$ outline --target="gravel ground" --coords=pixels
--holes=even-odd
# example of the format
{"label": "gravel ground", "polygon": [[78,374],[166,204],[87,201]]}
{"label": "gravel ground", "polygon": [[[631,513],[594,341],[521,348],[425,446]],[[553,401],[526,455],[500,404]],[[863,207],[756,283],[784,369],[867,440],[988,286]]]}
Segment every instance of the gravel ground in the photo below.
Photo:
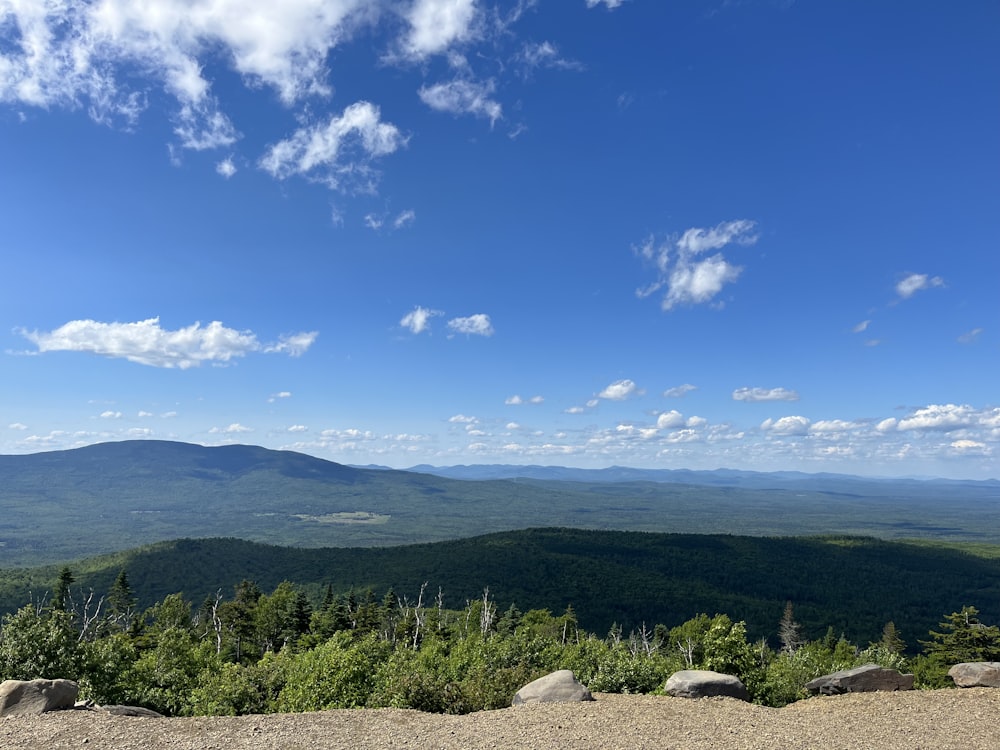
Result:
{"label": "gravel ground", "polygon": [[552,750],[567,748],[725,750],[821,748],[827,750],[879,749],[996,750],[1000,745],[1000,690],[980,688],[817,697],[775,710],[724,698],[694,700],[657,696],[596,695],[595,703],[535,704],[462,716],[448,716],[393,709],[328,711],[305,714],[160,719],[116,717],[93,711],[63,711],[32,717],[0,717],[0,749],[114,748],[121,750],[358,750],[364,748],[464,749],[471,748],[526,748]]}

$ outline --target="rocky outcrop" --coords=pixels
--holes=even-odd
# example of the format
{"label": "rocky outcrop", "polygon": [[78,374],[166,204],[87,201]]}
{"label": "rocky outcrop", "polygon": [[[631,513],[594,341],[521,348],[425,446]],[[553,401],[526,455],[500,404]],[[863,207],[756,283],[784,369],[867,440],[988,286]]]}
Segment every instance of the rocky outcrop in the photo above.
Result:
{"label": "rocky outcrop", "polygon": [[1000,662],[971,662],[957,664],[949,669],[948,674],[953,680],[957,687],[987,687],[996,688],[1000,687]]}
{"label": "rocky outcrop", "polygon": [[0,716],[37,715],[50,711],[73,708],[79,693],[79,688],[76,682],[63,679],[49,680],[38,679],[30,681],[8,680],[0,683]]}
{"label": "rocky outcrop", "polygon": [[559,670],[540,678],[522,687],[513,698],[512,705],[518,705],[528,703],[569,702],[590,701],[594,700],[591,691],[577,679],[571,670]]}
{"label": "rocky outcrop", "polygon": [[750,700],[747,689],[738,677],[707,670],[683,670],[674,673],[666,682],[665,691],[674,697],[695,698],[723,696],[736,698],[745,701]]}
{"label": "rocky outcrop", "polygon": [[862,666],[825,675],[806,683],[805,689],[813,695],[833,695],[846,693],[909,690],[913,689],[914,674],[902,674],[896,670],[881,667],[875,664],[868,664]]}

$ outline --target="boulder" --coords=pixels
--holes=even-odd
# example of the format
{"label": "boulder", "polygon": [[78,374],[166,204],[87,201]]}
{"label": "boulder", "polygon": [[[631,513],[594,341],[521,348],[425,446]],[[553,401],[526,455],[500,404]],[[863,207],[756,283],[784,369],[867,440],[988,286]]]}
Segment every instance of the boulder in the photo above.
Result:
{"label": "boulder", "polygon": [[881,667],[875,664],[867,664],[852,669],[844,670],[819,677],[805,684],[805,689],[812,694],[832,695],[855,692],[867,692],[909,690],[913,689],[914,674],[902,674],[896,670]]}
{"label": "boulder", "polygon": [[512,705],[518,705],[528,703],[567,702],[594,701],[590,690],[577,679],[571,670],[559,670],[540,678],[522,687],[513,698]]}
{"label": "boulder", "polygon": [[971,662],[956,664],[947,673],[958,687],[987,687],[996,688],[1000,687],[1000,662]]}
{"label": "boulder", "polygon": [[683,670],[674,673],[666,682],[665,690],[670,696],[686,698],[697,698],[722,696],[736,698],[745,701],[749,701],[750,697],[746,688],[739,678],[734,676],[706,670]]}
{"label": "boulder", "polygon": [[0,716],[31,715],[38,715],[49,711],[74,708],[79,691],[78,683],[63,679],[50,680],[36,679],[31,681],[9,680],[0,683]]}

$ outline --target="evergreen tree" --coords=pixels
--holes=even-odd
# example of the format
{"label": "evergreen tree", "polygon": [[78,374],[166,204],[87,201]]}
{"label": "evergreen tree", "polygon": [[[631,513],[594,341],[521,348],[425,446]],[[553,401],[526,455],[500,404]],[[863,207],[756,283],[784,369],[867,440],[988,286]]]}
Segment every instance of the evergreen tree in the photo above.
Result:
{"label": "evergreen tree", "polygon": [[111,626],[121,631],[128,631],[132,629],[136,621],[135,609],[137,601],[133,593],[125,570],[121,569],[107,597],[108,615],[108,621]]}
{"label": "evergreen tree", "polygon": [[940,623],[942,632],[930,631],[932,641],[921,641],[929,658],[940,665],[951,665],[964,662],[993,661],[1000,660],[1000,629],[996,626],[988,626],[978,620],[978,610],[971,606],[964,606],[961,611],[948,615],[945,622]]}
{"label": "evergreen tree", "polygon": [[52,605],[52,609],[60,611],[67,611],[70,604],[70,588],[75,579],[69,567],[65,565],[60,571],[53,593]]}

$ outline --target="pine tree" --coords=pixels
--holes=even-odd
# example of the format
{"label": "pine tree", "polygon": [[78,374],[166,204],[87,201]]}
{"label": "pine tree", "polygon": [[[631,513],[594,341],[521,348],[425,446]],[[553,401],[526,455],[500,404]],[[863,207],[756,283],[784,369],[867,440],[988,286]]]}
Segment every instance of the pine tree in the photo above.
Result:
{"label": "pine tree", "polygon": [[53,594],[52,605],[52,609],[60,611],[67,611],[70,604],[70,588],[75,579],[69,567],[65,565],[60,571],[59,576]]}

